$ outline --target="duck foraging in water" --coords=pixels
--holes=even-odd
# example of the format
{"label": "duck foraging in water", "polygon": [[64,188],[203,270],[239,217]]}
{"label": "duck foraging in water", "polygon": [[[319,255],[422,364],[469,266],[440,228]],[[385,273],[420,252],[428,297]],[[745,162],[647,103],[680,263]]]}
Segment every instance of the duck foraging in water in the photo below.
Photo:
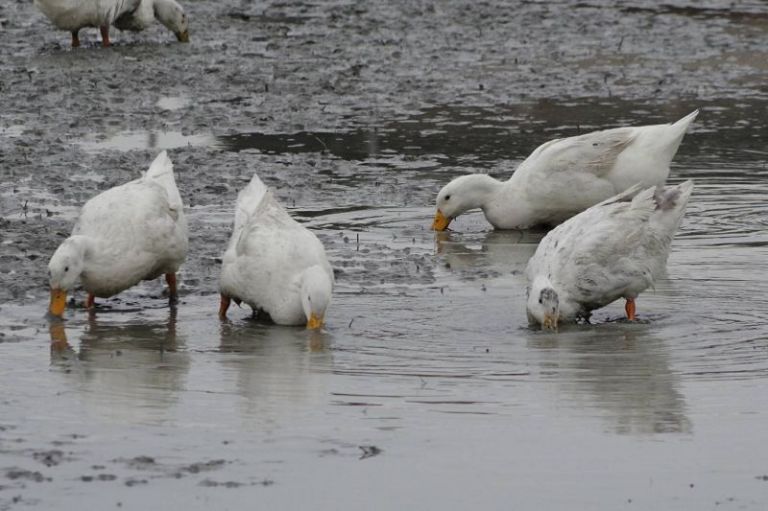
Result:
{"label": "duck foraging in water", "polygon": [[177,292],[176,273],[185,260],[188,246],[187,225],[183,210],[183,203],[175,183],[171,161],[164,150],[153,162],[144,176],[128,183],[106,190],[85,203],[71,235],[57,248],[49,262],[51,296],[49,312],[55,316],[62,317],[66,306],[66,293],[79,282],[88,293],[87,308],[94,307],[95,297],[110,297],[144,280],[151,280],[165,274],[171,301],[175,301]]}
{"label": "duck foraging in water", "polygon": [[258,176],[254,175],[248,186],[238,194],[233,233],[228,247],[223,257],[220,284],[221,302],[218,316],[224,320],[231,301],[248,303],[255,311],[266,313],[275,323],[283,325],[305,325],[310,329],[317,329],[323,326],[326,309],[330,303],[334,281],[333,271],[328,261],[323,245],[313,233],[293,219],[274,197]]}
{"label": "duck foraging in water", "polygon": [[688,127],[698,114],[698,110],[672,124],[616,128],[568,138],[552,140],[538,147],[515,171],[508,181],[502,182],[483,174],[466,175],[456,178],[442,188],[437,197],[437,208],[432,228],[439,231],[445,230],[453,219],[466,212],[478,208],[482,210],[487,220],[497,229],[523,229],[541,225],[554,226],[593,205],[625,190],[636,183],[642,183],[645,187],[663,185],[668,177],[670,163],[676,152]]}
{"label": "duck foraging in water", "polygon": [[102,46],[107,47],[111,45],[109,34],[110,24],[122,30],[139,31],[146,29],[155,18],[174,33],[180,42],[189,42],[188,19],[182,7],[174,0],[34,0],[35,5],[57,28],[69,31],[72,36],[72,47],[80,47],[79,30],[85,27],[99,27],[102,38]]}
{"label": "duck foraging in water", "polygon": [[546,235],[527,265],[527,315],[530,323],[540,325],[545,329],[556,330],[560,323],[588,319],[592,310],[602,307],[620,298],[626,298],[625,310],[629,321],[636,318],[635,298],[652,284],[663,273],[669,253],[672,239],[680,224],[693,188],[691,180],[674,187],[656,187],[644,188],[639,184],[567,220]]}

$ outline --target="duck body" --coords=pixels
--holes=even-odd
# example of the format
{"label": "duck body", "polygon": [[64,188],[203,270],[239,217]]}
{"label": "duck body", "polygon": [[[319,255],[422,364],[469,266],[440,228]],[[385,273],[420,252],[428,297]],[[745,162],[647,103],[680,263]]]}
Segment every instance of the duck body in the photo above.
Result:
{"label": "duck body", "polygon": [[87,27],[98,27],[111,24],[122,15],[136,9],[142,0],[34,0],[34,4],[57,28],[71,32]]}
{"label": "duck body", "polygon": [[529,322],[555,328],[558,323],[588,319],[592,310],[602,307],[620,298],[628,299],[627,316],[634,320],[635,298],[663,274],[670,249],[671,241],[681,222],[693,185],[690,180],[675,187],[661,188],[636,185],[618,195],[590,208],[559,225],[545,236],[527,266],[528,290],[527,309]]}
{"label": "duck body", "polygon": [[503,182],[486,175],[468,175],[454,179],[438,193],[437,210],[433,229],[444,230],[453,218],[472,209],[480,208],[495,229],[513,229],[528,228],[541,225],[554,226],[591,206],[639,183],[645,187],[663,185],[669,174],[669,166],[689,125],[698,116],[696,111],[673,124],[618,128],[594,132],[583,135],[550,141],[538,147],[527,159],[522,162],[508,181]]}
{"label": "duck body", "polygon": [[229,300],[245,302],[258,312],[266,312],[275,323],[283,325],[306,325],[311,328],[322,326],[325,310],[330,302],[334,278],[323,245],[313,233],[293,219],[255,174],[252,181],[238,196],[234,230],[228,247],[223,257],[220,290],[222,298],[220,316],[225,318]]}
{"label": "duck body", "polygon": [[182,201],[174,180],[172,163],[164,151],[157,157],[143,177],[105,191],[86,202],[70,237],[62,243],[52,257],[49,266],[52,290],[68,291],[79,281],[89,294],[89,305],[94,297],[110,297],[144,280],[150,280],[165,274],[175,296],[175,274],[185,260],[188,247],[187,223],[184,215]]}
{"label": "duck body", "polygon": [[188,21],[183,9],[175,0],[34,0],[35,6],[58,28],[72,33],[72,47],[80,46],[78,33],[80,29],[88,27],[98,27],[101,31],[103,46],[110,46],[109,27],[113,25],[122,30],[140,31],[146,29],[156,19],[176,34],[178,41],[188,42]]}
{"label": "duck body", "polygon": [[83,287],[97,297],[110,297],[144,280],[152,280],[164,274],[177,272],[186,257],[187,247],[187,227],[183,212],[170,206],[166,189],[152,179],[143,178],[103,192],[84,206],[79,222],[73,231],[73,236],[83,236],[90,240],[91,247],[88,263],[81,277]]}

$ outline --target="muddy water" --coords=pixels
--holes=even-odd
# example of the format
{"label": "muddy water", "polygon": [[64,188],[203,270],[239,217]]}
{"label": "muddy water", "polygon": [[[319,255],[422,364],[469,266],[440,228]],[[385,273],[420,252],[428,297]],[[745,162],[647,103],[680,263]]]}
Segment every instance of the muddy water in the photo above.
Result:
{"label": "muddy water", "polygon": [[[222,2],[186,2],[193,24],[191,45],[172,44],[161,28],[137,36],[117,34],[112,50],[96,48],[93,32],[83,34],[84,48],[72,52],[28,2],[0,4],[0,435],[0,509],[151,508],[163,503],[191,509],[236,509],[257,501],[266,509],[412,508],[619,509],[764,509],[768,501],[766,288],[767,102],[765,5],[755,2],[621,3],[522,3],[514,8],[474,3],[252,4],[229,0]],[[482,171],[505,177],[539,142],[603,127],[674,120],[697,108],[702,111],[679,151],[670,181],[692,178],[698,184],[669,262],[668,277],[638,299],[639,323],[623,323],[619,303],[596,313],[594,326],[566,328],[555,336],[526,328],[522,271],[543,232],[491,232],[479,213],[462,217],[448,234],[428,231],[435,192],[454,175]],[[79,206],[96,192],[135,177],[160,149],[170,149],[192,232],[190,258],[180,274],[182,303],[169,310],[159,281],[144,284],[100,304],[93,316],[81,308],[82,291],[61,324],[46,321],[46,259],[71,228]],[[296,216],[320,235],[338,275],[325,332],[262,325],[237,308],[223,325],[216,318],[219,258],[229,236],[234,196],[256,170]]]}

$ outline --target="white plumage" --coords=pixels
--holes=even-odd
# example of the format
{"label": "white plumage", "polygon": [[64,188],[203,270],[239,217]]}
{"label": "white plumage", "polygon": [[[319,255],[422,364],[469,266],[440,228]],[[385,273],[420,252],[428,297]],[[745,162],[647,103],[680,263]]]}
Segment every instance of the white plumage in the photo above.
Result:
{"label": "white plumage", "polygon": [[502,182],[483,174],[467,175],[455,179],[440,190],[437,199],[437,209],[433,229],[444,230],[452,219],[472,209],[481,208],[487,220],[497,229],[529,228],[538,225],[556,225],[569,217],[638,183],[646,186],[663,185],[669,175],[669,166],[689,125],[698,116],[697,110],[673,124],[617,128],[547,142],[536,149],[517,169],[508,181]]}
{"label": "white plumage", "polygon": [[580,318],[588,319],[591,311],[604,306],[620,298],[627,299],[627,316],[634,320],[634,299],[663,273],[668,256],[672,239],[682,219],[694,184],[689,180],[675,187],[660,188],[637,185],[569,219],[547,234],[528,263],[526,274],[528,281],[527,313],[530,322],[553,328],[560,322],[574,321]]}
{"label": "white plumage", "polygon": [[258,176],[254,175],[250,183],[238,196],[233,233],[227,249],[223,257],[220,287],[222,300],[220,316],[225,317],[230,300],[243,301],[252,307],[255,311],[267,313],[275,323],[286,325],[306,324],[311,328],[319,328],[322,324],[327,306],[330,302],[334,278],[332,269],[327,259],[323,245],[313,233],[294,220],[277,201]]}
{"label": "white plumage", "polygon": [[51,312],[59,316],[64,312],[64,294],[79,282],[89,294],[88,304],[92,305],[94,297],[110,297],[144,280],[151,280],[165,273],[171,292],[171,297],[175,299],[175,274],[185,260],[188,246],[187,226],[181,197],[175,183],[172,163],[164,150],[155,159],[143,177],[105,191],[86,202],[70,237],[61,244],[51,258],[49,266],[52,295]]}
{"label": "white plumage", "polygon": [[58,28],[72,33],[72,46],[77,47],[80,43],[78,33],[80,29],[87,27],[98,27],[101,31],[103,46],[110,46],[109,29],[111,24],[122,30],[140,31],[146,29],[156,19],[174,33],[179,41],[187,42],[189,37],[187,17],[182,7],[174,0],[34,0],[35,6]]}

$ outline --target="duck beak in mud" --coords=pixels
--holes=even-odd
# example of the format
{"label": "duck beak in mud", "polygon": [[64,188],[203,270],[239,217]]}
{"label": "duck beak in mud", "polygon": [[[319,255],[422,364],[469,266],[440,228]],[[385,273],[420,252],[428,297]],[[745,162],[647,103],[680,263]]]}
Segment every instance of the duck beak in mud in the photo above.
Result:
{"label": "duck beak in mud", "polygon": [[558,323],[558,318],[556,315],[547,313],[544,316],[542,323],[542,330],[548,330],[557,331]]}
{"label": "duck beak in mud", "polygon": [[432,229],[436,231],[443,231],[447,228],[450,223],[452,219],[449,217],[447,217],[438,209],[435,214],[434,220],[432,225]]}
{"label": "duck beak in mud", "polygon": [[314,313],[311,313],[310,317],[307,323],[307,329],[314,330],[320,329],[323,325],[324,322],[323,317],[319,316]]}
{"label": "duck beak in mud", "polygon": [[58,317],[62,317],[66,307],[66,291],[59,288],[52,288],[50,296],[51,296],[50,301],[49,312],[53,315]]}
{"label": "duck beak in mud", "polygon": [[179,42],[189,43],[189,34],[188,30],[184,30],[183,32],[177,32],[176,35]]}

